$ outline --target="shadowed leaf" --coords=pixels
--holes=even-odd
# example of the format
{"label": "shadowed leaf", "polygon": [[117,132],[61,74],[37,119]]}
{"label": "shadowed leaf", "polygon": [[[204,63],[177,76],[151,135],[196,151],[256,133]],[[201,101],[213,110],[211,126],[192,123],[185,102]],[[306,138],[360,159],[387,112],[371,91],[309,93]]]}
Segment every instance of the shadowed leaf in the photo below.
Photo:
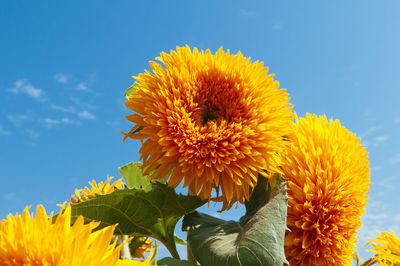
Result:
{"label": "shadowed leaf", "polygon": [[164,258],[158,261],[157,264],[159,266],[197,266],[194,263],[186,260],[178,260],[173,258],[167,257],[169,258]]}
{"label": "shadowed leaf", "polygon": [[231,266],[282,265],[287,262],[284,255],[284,238],[286,227],[287,202],[288,198],[286,192],[286,183],[282,178],[277,176],[278,184],[273,189],[268,188],[269,184],[264,178],[259,178],[259,183],[254,191],[250,200],[246,207],[248,207],[246,215],[242,217],[240,222],[222,220],[208,215],[196,212],[189,214],[184,217],[182,228],[183,231],[188,231],[188,242],[195,258],[201,265],[216,266]]}

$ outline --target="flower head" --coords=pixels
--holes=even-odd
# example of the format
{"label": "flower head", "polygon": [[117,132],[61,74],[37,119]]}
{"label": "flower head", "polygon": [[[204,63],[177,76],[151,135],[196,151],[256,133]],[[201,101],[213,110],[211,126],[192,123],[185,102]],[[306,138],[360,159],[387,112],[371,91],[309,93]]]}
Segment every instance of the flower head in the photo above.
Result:
{"label": "flower head", "polygon": [[307,113],[306,119],[302,118],[298,119],[293,131],[288,137],[291,144],[281,159],[281,169],[284,176],[288,181],[288,193],[289,197],[287,223],[290,230],[285,236],[285,252],[290,265],[350,265],[356,239],[356,231],[361,225],[360,217],[364,212],[364,207],[366,203],[370,171],[367,152],[355,135],[340,125],[340,121],[328,121],[326,116],[319,117]]}
{"label": "flower head", "polygon": [[76,189],[75,192],[76,196],[74,195],[71,196],[71,203],[76,203],[84,201],[91,198],[95,198],[97,193],[98,194],[107,194],[112,192],[116,189],[122,189],[124,188],[124,184],[122,181],[122,179],[118,179],[118,180],[111,184],[110,185],[111,179],[114,177],[109,177],[105,182],[101,182],[97,185],[95,179],[88,183],[91,185],[91,188],[86,187],[83,189]]}
{"label": "flower head", "polygon": [[371,244],[374,249],[374,253],[375,257],[373,259],[374,262],[379,262],[379,265],[400,265],[400,240],[399,238],[392,229],[392,234],[385,232],[381,232],[381,235],[367,243],[366,245]]}
{"label": "flower head", "polygon": [[[77,203],[85,201],[96,197],[96,194],[107,194],[112,192],[116,189],[122,189],[126,186],[125,185],[122,180],[123,179],[120,179],[111,184],[110,183],[113,177],[109,177],[105,182],[100,182],[98,185],[95,180],[93,180],[88,183],[92,186],[90,188],[86,187],[83,189],[75,189],[75,194],[77,195],[72,195],[70,201],[70,203]],[[60,206],[62,210],[64,210],[68,204],[68,201],[66,201],[62,204],[58,204],[58,206]]]}
{"label": "flower head", "polygon": [[120,251],[124,243],[116,247],[116,241],[111,242],[115,226],[109,226],[95,232],[92,231],[99,225],[99,222],[92,222],[85,224],[82,216],[78,217],[71,227],[71,209],[68,205],[65,210],[59,214],[53,223],[54,218],[52,214],[48,217],[43,206],[39,205],[37,206],[35,218],[29,212],[29,207],[25,208],[22,215],[8,216],[6,220],[0,221],[0,260],[3,265],[36,265],[40,266],[49,265],[71,266],[78,265],[115,265],[119,259]]}
{"label": "flower head", "polygon": [[275,164],[274,153],[283,151],[285,144],[281,137],[288,133],[293,115],[286,90],[279,88],[279,82],[273,80],[273,75],[268,75],[268,69],[260,62],[251,62],[240,53],[233,55],[220,49],[213,55],[209,50],[201,51],[187,47],[180,47],[168,54],[163,52],[157,59],[162,63],[150,62],[153,73],[147,72],[137,76],[135,86],[136,92],[128,95],[125,105],[136,113],[126,117],[136,125],[124,136],[144,141],[140,150],[145,174],[155,170],[150,178],[157,179],[163,178],[172,171],[168,184],[174,188],[184,180],[184,187],[189,186],[190,191],[204,199],[209,199],[213,187],[221,187],[224,202],[230,206],[235,202],[243,202],[248,197],[249,189],[257,183],[257,174],[261,169],[272,170]]}
{"label": "flower head", "polygon": [[[105,182],[101,182],[97,184],[95,179],[88,183],[92,186],[90,188],[86,187],[83,189],[76,189],[75,192],[76,195],[72,195],[70,199],[71,203],[77,203],[85,201],[89,199],[95,198],[97,194],[107,194],[112,192],[117,189],[123,189],[125,186],[121,178],[111,184],[112,177],[109,177]],[[139,258],[144,258],[144,253],[149,252],[154,246],[152,240],[148,238],[142,237],[135,238],[138,245],[134,252],[135,252],[134,257]],[[68,205],[67,201],[60,205],[61,209],[64,210]]]}

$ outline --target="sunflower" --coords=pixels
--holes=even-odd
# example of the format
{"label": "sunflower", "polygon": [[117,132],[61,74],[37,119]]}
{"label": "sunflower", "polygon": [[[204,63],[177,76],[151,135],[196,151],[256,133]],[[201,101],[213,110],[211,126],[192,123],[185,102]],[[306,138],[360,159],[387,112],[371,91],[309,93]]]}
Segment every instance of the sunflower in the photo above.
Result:
{"label": "sunflower", "polygon": [[[104,194],[111,193],[117,189],[124,189],[125,185],[121,178],[111,184],[112,177],[110,177],[105,181],[97,184],[95,180],[93,180],[89,183],[91,187],[90,188],[86,187],[83,189],[76,189],[75,192],[76,195],[72,195],[70,201],[72,203],[77,203],[85,201],[89,199],[95,198],[97,194]],[[149,252],[154,246],[152,240],[148,238],[144,237],[137,237],[136,241],[138,245],[134,252],[135,257],[144,259],[144,253]],[[59,205],[63,211],[68,205],[68,202],[66,200],[64,203]]]}
{"label": "sunflower", "polygon": [[220,49],[214,55],[208,50],[191,49],[187,46],[180,47],[168,54],[164,52],[157,58],[161,63],[149,62],[153,73],[148,71],[137,76],[134,86],[136,91],[128,96],[125,106],[135,112],[126,118],[135,124],[125,136],[124,140],[128,137],[143,141],[140,151],[144,171],[148,174],[155,170],[150,178],[159,180],[171,172],[168,184],[174,188],[184,180],[184,187],[188,186],[191,193],[199,195],[202,199],[209,199],[213,187],[221,187],[224,204],[230,207],[234,202],[248,200],[249,189],[257,183],[257,176],[261,169],[272,170],[274,166],[274,154],[283,151],[285,144],[281,137],[288,133],[293,115],[287,92],[283,89],[279,89],[279,82],[275,81],[272,74],[268,75],[268,68],[263,66],[262,62],[251,62],[240,53],[233,55]]}
{"label": "sunflower", "polygon": [[[78,265],[116,265],[123,244],[116,246],[116,241],[111,242],[115,226],[109,226],[95,232],[92,231],[101,223],[97,222],[92,222],[85,224],[82,216],[78,217],[74,224],[71,227],[71,209],[68,205],[65,210],[58,215],[53,224],[53,214],[48,217],[43,206],[39,205],[36,210],[36,214],[34,218],[29,212],[29,207],[26,207],[22,215],[8,216],[6,220],[0,221],[0,257],[1,265],[36,265],[40,266],[49,265],[71,266]],[[127,262],[120,262],[126,265],[139,265],[134,261],[129,261],[131,264]],[[148,265],[148,263],[142,262],[142,265]]]}
{"label": "sunflower", "polygon": [[124,183],[122,182],[122,178],[110,184],[111,180],[114,177],[109,177],[105,182],[101,182],[97,185],[95,179],[88,183],[91,185],[91,188],[86,187],[83,189],[76,189],[75,192],[76,196],[74,195],[71,196],[71,203],[76,203],[84,201],[91,198],[95,198],[97,193],[98,194],[107,194],[112,192],[116,189],[123,189],[124,187]]}
{"label": "sunflower", "polygon": [[[150,252],[154,246],[153,242],[151,239],[144,237],[142,237],[138,236],[140,237],[135,237],[132,239],[136,239],[135,244],[134,253],[136,254],[130,254],[133,256],[137,258],[141,258],[144,259],[144,253],[146,252]],[[132,245],[131,247],[131,252],[132,250]]]}
{"label": "sunflower", "polygon": [[326,116],[319,117],[307,113],[306,119],[302,118],[298,119],[293,131],[288,137],[291,144],[281,158],[281,170],[284,176],[288,181],[288,193],[289,197],[287,223],[290,230],[285,236],[285,252],[290,265],[350,265],[356,240],[356,231],[361,225],[360,217],[364,212],[368,192],[370,171],[367,152],[364,146],[360,145],[360,139],[341,125],[339,121],[328,121]]}
{"label": "sunflower", "polygon": [[373,262],[379,262],[380,265],[400,265],[400,240],[392,229],[392,234],[385,232],[381,232],[381,235],[367,243],[366,245],[370,244],[374,249],[374,253],[375,257],[373,258]]}

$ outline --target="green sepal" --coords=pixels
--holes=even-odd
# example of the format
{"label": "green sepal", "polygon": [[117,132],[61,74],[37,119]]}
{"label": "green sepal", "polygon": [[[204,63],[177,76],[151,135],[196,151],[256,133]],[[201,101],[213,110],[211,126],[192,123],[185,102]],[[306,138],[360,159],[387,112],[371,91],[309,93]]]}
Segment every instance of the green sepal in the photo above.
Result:
{"label": "green sepal", "polygon": [[131,95],[135,93],[136,93],[136,88],[140,88],[140,86],[135,82],[134,84],[127,89],[126,90],[124,94],[124,96]]}

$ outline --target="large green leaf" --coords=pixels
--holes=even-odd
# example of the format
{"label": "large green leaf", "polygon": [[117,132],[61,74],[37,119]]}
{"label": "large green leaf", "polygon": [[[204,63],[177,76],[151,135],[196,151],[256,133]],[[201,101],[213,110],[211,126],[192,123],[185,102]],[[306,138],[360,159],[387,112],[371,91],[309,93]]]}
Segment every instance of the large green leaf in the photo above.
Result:
{"label": "large green leaf", "polygon": [[184,217],[182,228],[183,231],[188,231],[188,243],[196,259],[201,265],[214,266],[231,266],[282,265],[287,262],[284,255],[284,238],[286,226],[287,203],[288,199],[286,191],[286,183],[281,177],[279,182],[273,189],[268,188],[269,184],[264,178],[260,178],[257,186],[248,204],[246,204],[247,210],[247,214],[241,218],[240,222],[222,220],[208,215],[196,212],[189,214]]}
{"label": "large green leaf", "polygon": [[92,199],[72,205],[72,217],[74,221],[79,215],[83,215],[86,221],[96,220],[101,222],[100,228],[117,223],[118,225],[114,233],[124,235],[148,236],[160,240],[168,249],[174,257],[180,257],[177,253],[174,238],[174,231],[176,224],[181,217],[193,211],[207,202],[196,196],[187,196],[175,193],[175,190],[163,184],[157,182],[152,184],[152,190],[146,191],[139,189],[129,189],[117,190],[109,194],[99,195]]}

